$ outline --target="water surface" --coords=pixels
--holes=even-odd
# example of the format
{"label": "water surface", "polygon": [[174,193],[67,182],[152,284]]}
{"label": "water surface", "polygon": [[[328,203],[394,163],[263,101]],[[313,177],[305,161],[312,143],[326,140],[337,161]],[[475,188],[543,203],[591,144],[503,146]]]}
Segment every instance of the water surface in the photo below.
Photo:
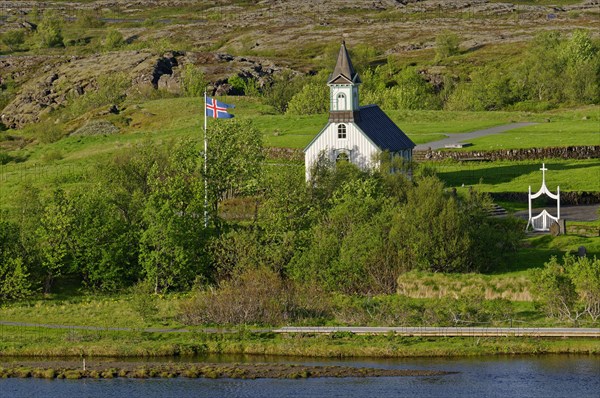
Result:
{"label": "water surface", "polygon": [[[376,359],[322,360],[295,358],[235,357],[235,362],[260,361],[312,364],[455,371],[460,373],[441,376],[423,377],[346,378],[342,379],[331,378],[287,380],[281,379],[236,380],[228,379],[121,379],[99,380],[94,379],[74,380],[13,379],[0,379],[0,397],[125,397],[129,398],[140,397],[326,397],[435,397],[520,397],[545,398],[549,397],[598,398],[600,390],[600,356],[580,356],[554,355],[549,356],[491,357],[447,359]],[[210,362],[229,361],[229,357],[209,357],[204,359]]]}

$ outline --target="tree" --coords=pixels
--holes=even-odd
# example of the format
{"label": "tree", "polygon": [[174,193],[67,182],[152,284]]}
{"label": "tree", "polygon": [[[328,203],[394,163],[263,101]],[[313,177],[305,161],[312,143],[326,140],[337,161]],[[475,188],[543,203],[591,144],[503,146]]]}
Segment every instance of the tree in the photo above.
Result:
{"label": "tree", "polygon": [[566,71],[567,83],[565,86],[565,95],[574,103],[600,103],[600,52],[598,47],[592,40],[588,31],[584,30],[575,30],[569,40],[564,43],[563,52],[567,62]]}
{"label": "tree", "polygon": [[460,38],[457,34],[451,31],[445,30],[436,36],[436,50],[435,48],[436,56],[436,61],[439,61],[459,53]]}
{"label": "tree", "polygon": [[203,97],[207,86],[207,81],[204,74],[201,69],[197,67],[192,64],[186,64],[182,72],[182,87],[184,95],[188,97]]}
{"label": "tree", "polygon": [[208,130],[208,158],[206,178],[209,193],[210,211],[214,222],[218,222],[218,205],[223,200],[241,194],[251,193],[255,191],[258,185],[258,181],[261,176],[261,163],[264,157],[262,149],[262,135],[257,129],[253,127],[250,121],[224,120],[218,120],[214,123],[210,123]]}
{"label": "tree", "polygon": [[402,259],[404,270],[418,269],[439,272],[466,272],[474,270],[472,259],[468,254],[472,244],[471,237],[465,231],[467,225],[459,206],[457,198],[444,193],[442,182],[435,177],[425,177],[420,180],[415,188],[408,191],[406,204],[395,214],[391,231],[393,241],[399,242],[398,254]]}
{"label": "tree", "polygon": [[126,221],[116,205],[111,200],[110,194],[100,186],[96,186],[77,192],[72,196],[73,208],[73,219],[69,242],[69,248],[72,254],[74,271],[80,274],[86,286],[95,289],[111,291],[127,286],[138,278],[140,273],[137,264],[137,239],[139,235],[134,227]]}
{"label": "tree", "polygon": [[37,233],[40,244],[41,261],[42,269],[44,273],[44,293],[49,293],[55,278],[59,276],[68,269],[69,243],[70,233],[72,228],[73,216],[73,207],[63,190],[59,188],[54,191],[52,199],[44,210]]}
{"label": "tree", "polygon": [[202,221],[203,187],[198,168],[198,151],[191,141],[184,141],[171,153],[163,170],[156,165],[152,169],[148,178],[151,191],[144,210],[145,228],[140,237],[140,261],[147,279],[153,284],[155,293],[163,292],[169,289],[189,287],[197,276],[207,279],[207,270],[202,259],[208,231],[204,230]]}
{"label": "tree", "polygon": [[37,28],[36,35],[38,47],[43,48],[64,47],[62,32],[62,20],[55,11],[51,10],[45,11],[41,21]]}
{"label": "tree", "polygon": [[0,298],[5,299],[12,299],[26,297],[31,293],[31,285],[27,266],[24,262],[25,253],[20,243],[20,232],[17,225],[8,221],[0,220]]}
{"label": "tree", "polygon": [[532,284],[533,292],[536,297],[542,304],[546,312],[549,316],[573,321],[577,321],[584,313],[582,309],[577,307],[577,294],[576,287],[571,278],[568,272],[567,266],[570,260],[568,257],[563,258],[564,263],[560,264],[554,255],[550,261],[544,264],[544,268],[532,271]]}
{"label": "tree", "polygon": [[600,259],[587,257],[579,258],[574,257],[567,254],[563,260],[568,268],[569,274],[574,285],[579,298],[579,303],[584,312],[595,322],[600,318]]}
{"label": "tree", "polygon": [[18,50],[20,46],[24,43],[25,38],[25,34],[23,30],[10,30],[2,34],[2,42],[12,51]]}
{"label": "tree", "polygon": [[274,77],[270,85],[265,88],[264,93],[264,99],[265,103],[272,106],[276,113],[285,113],[288,107],[288,105],[293,96],[301,90],[302,86],[302,82],[300,78],[294,76],[292,72],[286,70],[279,75]]}
{"label": "tree", "polygon": [[499,110],[515,102],[516,98],[512,90],[512,82],[510,76],[496,66],[491,67],[485,67],[472,73],[470,82],[463,82],[457,86],[449,97],[446,104],[446,108],[450,110],[468,110],[472,111]]}
{"label": "tree", "polygon": [[294,95],[289,102],[287,107],[286,114],[293,115],[304,115],[321,114],[327,112],[329,100],[329,92],[328,88],[325,84],[316,82],[314,83],[310,83],[304,86],[301,91]]}
{"label": "tree", "polygon": [[429,84],[413,68],[406,68],[399,73],[396,77],[396,86],[388,89],[383,98],[383,106],[389,109],[439,109],[439,102],[434,93],[433,87]]}

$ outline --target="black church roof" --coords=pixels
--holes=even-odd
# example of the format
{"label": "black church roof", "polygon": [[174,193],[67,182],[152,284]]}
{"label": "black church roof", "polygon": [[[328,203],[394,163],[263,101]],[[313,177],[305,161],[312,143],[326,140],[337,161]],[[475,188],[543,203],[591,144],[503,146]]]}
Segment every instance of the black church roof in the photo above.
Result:
{"label": "black church roof", "polygon": [[360,106],[359,117],[356,124],[371,141],[382,150],[387,150],[391,152],[414,148],[415,144],[410,139],[377,105]]}

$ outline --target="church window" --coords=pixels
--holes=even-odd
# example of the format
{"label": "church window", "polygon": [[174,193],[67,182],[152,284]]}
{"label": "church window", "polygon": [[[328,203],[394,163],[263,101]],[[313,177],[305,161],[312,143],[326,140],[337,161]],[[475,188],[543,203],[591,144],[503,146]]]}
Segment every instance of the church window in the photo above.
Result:
{"label": "church window", "polygon": [[349,155],[345,152],[339,152],[336,158],[336,163],[339,162],[349,162]]}
{"label": "church window", "polygon": [[346,110],[346,98],[345,94],[341,93],[340,92],[337,96],[337,109],[340,110]]}
{"label": "church window", "polygon": [[347,136],[346,131],[346,125],[344,124],[339,124],[338,127],[338,139],[346,139]]}

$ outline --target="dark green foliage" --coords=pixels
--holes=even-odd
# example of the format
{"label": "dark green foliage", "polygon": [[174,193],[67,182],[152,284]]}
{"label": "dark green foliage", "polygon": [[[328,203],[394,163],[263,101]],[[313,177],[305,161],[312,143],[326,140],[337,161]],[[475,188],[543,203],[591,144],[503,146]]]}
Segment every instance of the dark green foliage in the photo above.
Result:
{"label": "dark green foliage", "polygon": [[585,257],[581,258],[575,257],[567,253],[563,258],[562,265],[556,257],[552,257],[545,265],[543,269],[537,269],[532,271],[533,292],[549,316],[565,320],[569,320],[575,323],[588,316],[592,321],[597,321],[600,317],[600,259]]}
{"label": "dark green foliage", "polygon": [[37,232],[39,243],[41,262],[41,268],[44,275],[44,293],[49,293],[55,278],[68,271],[69,260],[69,238],[73,227],[74,211],[73,203],[61,188],[54,191],[53,196],[44,209]]}
{"label": "dark green foliage", "polygon": [[361,90],[362,96],[361,102],[367,104],[375,103],[386,109],[439,109],[441,105],[440,101],[435,94],[434,89],[414,68],[406,68],[402,70],[396,70],[391,62],[385,66],[379,66],[373,70],[367,70],[363,79],[365,83]]}
{"label": "dark green foliage", "polygon": [[435,48],[436,56],[436,61],[439,61],[459,53],[460,38],[457,34],[451,31],[446,30],[442,32],[436,36],[436,50]]}
{"label": "dark green foliage", "polygon": [[324,83],[319,82],[306,84],[299,92],[292,97],[288,104],[286,114],[295,115],[308,115],[325,113],[328,109],[329,97],[329,92],[328,88]]}
{"label": "dark green foliage", "polygon": [[53,10],[45,11],[41,21],[37,27],[36,33],[35,35],[38,48],[43,48],[64,47],[62,31],[62,26],[63,22],[61,17]]}
{"label": "dark green foliage", "polygon": [[485,195],[474,192],[464,199],[445,192],[443,185],[435,176],[423,177],[410,183],[400,173],[390,174],[390,162],[382,164],[381,171],[368,175],[341,164],[335,169],[317,164],[314,173],[313,187],[309,188],[320,205],[312,207],[318,216],[310,230],[307,243],[297,248],[297,253],[290,262],[287,271],[292,278],[305,281],[312,280],[327,289],[351,294],[360,293],[395,293],[397,277],[400,273],[415,269],[437,272],[469,272],[493,269],[502,262],[506,254],[515,251],[522,236],[520,224],[492,219],[486,214],[491,200]]}
{"label": "dark green foliage", "polygon": [[0,219],[0,298],[5,299],[12,299],[24,297],[31,293],[31,284],[27,264],[25,263],[26,253],[21,243],[19,227],[16,224]]}
{"label": "dark green foliage", "polygon": [[153,283],[155,293],[162,292],[170,288],[188,288],[196,276],[207,274],[202,265],[203,240],[207,237],[202,223],[203,203],[203,185],[199,174],[198,150],[192,142],[186,141],[175,148],[164,166],[154,165],[151,169],[148,178],[150,191],[143,214],[145,229],[140,236],[140,262],[144,270],[145,277]]}
{"label": "dark green foliage", "polygon": [[265,88],[263,94],[265,103],[272,106],[276,113],[285,113],[291,100],[301,89],[303,85],[302,79],[287,71],[285,71],[274,78],[270,85]]}
{"label": "dark green foliage", "polygon": [[1,37],[2,42],[12,51],[19,50],[20,46],[24,44],[25,40],[25,32],[21,29],[17,30],[10,30],[3,33]]}
{"label": "dark green foliage", "polygon": [[472,72],[469,81],[461,81],[449,96],[445,106],[452,110],[496,110],[510,107],[521,110],[542,110],[564,104],[591,104],[600,102],[600,55],[598,43],[592,40],[589,32],[575,29],[570,38],[565,38],[557,31],[544,32],[537,35],[531,43],[519,63],[507,65],[490,65]]}
{"label": "dark green foliage", "polygon": [[262,151],[262,134],[247,121],[228,120],[224,121],[218,120],[210,125],[208,136],[208,152],[207,171],[205,177],[208,181],[210,209],[213,222],[218,223],[218,204],[228,198],[239,195],[250,194],[256,191],[261,173],[261,163],[264,157]]}
{"label": "dark green foliage", "polygon": [[128,224],[123,219],[122,215],[108,193],[97,187],[76,194],[73,198],[75,210],[73,226],[69,243],[73,259],[73,266],[81,276],[85,285],[90,288],[111,291],[129,285],[138,274],[135,264],[136,260],[135,253],[136,237],[135,230],[130,230]]}
{"label": "dark green foliage", "polygon": [[114,50],[120,48],[124,44],[124,40],[123,36],[119,31],[114,29],[110,29],[106,34],[104,41],[104,48],[108,50]]}
{"label": "dark green foliage", "polygon": [[187,64],[183,69],[181,83],[183,92],[185,96],[190,97],[203,97],[205,91],[208,83],[206,79],[202,70],[192,64]]}

